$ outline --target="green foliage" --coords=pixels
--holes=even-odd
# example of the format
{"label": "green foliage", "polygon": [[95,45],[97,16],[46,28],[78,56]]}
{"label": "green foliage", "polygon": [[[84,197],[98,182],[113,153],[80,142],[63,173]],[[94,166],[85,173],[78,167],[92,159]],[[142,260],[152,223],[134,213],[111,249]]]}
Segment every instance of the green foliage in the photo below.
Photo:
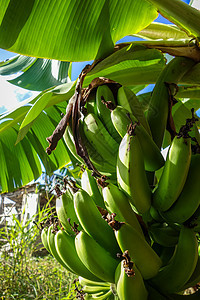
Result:
{"label": "green foliage", "polygon": [[[45,0],[21,0],[19,6],[18,1],[1,0],[0,25],[0,47],[18,53],[31,56],[69,61],[84,61],[104,57],[112,53],[115,43],[120,39],[129,34],[134,34],[149,25],[157,16],[157,11],[150,3],[145,0],[128,0],[124,6],[124,0],[100,0],[102,1],[90,0],[83,1],[79,0],[51,0],[47,6]],[[13,11],[15,15],[13,19]]]}
{"label": "green foliage", "polygon": [[26,264],[21,265],[19,259],[14,267],[13,263],[12,258],[8,257],[1,258],[0,273],[0,282],[1,286],[0,297],[4,297],[5,300],[12,299],[18,300],[19,299],[53,299],[70,299],[67,294],[72,295],[74,294],[73,287],[73,281],[75,278],[75,276],[67,271],[61,266],[57,262],[51,255],[48,255],[44,257],[32,257],[26,260]]}
{"label": "green foliage", "polygon": [[44,209],[24,224],[23,219],[20,222],[14,214],[12,217],[12,225],[8,225],[0,230],[0,238],[5,241],[0,249],[0,282],[1,286],[0,295],[4,299],[62,299],[68,295],[73,293],[73,285],[72,283],[75,278],[75,276],[67,271],[61,266],[55,260],[51,255],[46,255],[46,252],[42,251],[43,247],[40,240],[40,229],[32,222],[37,219],[37,224],[45,220],[51,213],[51,209]]}
{"label": "green foliage", "polygon": [[14,74],[18,72],[24,72],[13,79],[8,81],[13,84],[20,87],[30,90],[35,91],[42,91],[51,87],[59,85],[63,83],[69,82],[71,77],[71,63],[45,59],[35,58],[18,55],[8,60],[0,63],[0,75],[4,76]]}

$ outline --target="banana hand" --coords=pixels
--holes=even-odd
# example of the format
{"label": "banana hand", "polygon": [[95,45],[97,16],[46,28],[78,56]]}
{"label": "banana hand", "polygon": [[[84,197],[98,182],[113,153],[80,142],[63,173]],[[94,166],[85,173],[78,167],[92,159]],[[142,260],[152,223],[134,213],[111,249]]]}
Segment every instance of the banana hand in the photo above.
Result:
{"label": "banana hand", "polygon": [[80,223],[82,227],[88,234],[90,236],[115,257],[117,252],[121,252],[115,238],[114,232],[104,219],[103,219],[101,214],[93,200],[85,191],[81,189],[74,194],[74,207]]}
{"label": "banana hand", "polygon": [[111,254],[102,247],[91,237],[86,233],[86,232],[82,231],[76,236],[75,240],[75,244],[77,253],[79,257],[88,270],[94,274],[103,281],[113,283],[115,282],[114,278],[115,270],[119,262],[119,260],[112,257]]}
{"label": "banana hand", "polygon": [[71,271],[73,273],[83,277],[89,280],[96,281],[101,281],[98,277],[88,270],[82,262],[77,254],[75,246],[75,237],[68,234],[64,231],[63,230],[59,230],[56,235],[55,238],[55,247],[60,259]]}

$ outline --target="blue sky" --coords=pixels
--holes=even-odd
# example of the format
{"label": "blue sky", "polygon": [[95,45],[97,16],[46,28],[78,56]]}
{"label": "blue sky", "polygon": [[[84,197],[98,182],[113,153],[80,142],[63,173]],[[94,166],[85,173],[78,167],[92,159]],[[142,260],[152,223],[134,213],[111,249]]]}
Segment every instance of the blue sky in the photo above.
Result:
{"label": "blue sky", "polygon": [[[0,113],[2,113],[13,108],[17,106],[18,102],[22,101],[34,95],[37,95],[37,92],[33,92],[20,88],[17,87],[7,82],[5,76],[0,76],[0,90],[4,92],[2,93],[1,91],[0,104]],[[72,80],[75,80],[80,73],[83,68],[88,62],[81,62],[77,63],[73,63],[72,70]],[[0,49],[0,61],[3,61],[16,55],[15,53],[9,52],[2,49]],[[166,23],[170,23],[169,21],[165,19],[161,16],[160,16],[154,21]],[[136,40],[136,39],[128,37],[125,37],[118,42],[124,42]],[[188,3],[191,1],[189,0],[183,0],[184,2]],[[194,2],[200,0],[193,0]]]}

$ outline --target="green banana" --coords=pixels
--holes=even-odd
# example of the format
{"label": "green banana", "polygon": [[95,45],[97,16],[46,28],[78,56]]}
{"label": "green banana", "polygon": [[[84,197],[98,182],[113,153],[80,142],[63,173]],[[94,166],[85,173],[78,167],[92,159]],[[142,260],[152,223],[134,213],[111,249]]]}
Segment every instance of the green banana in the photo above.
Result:
{"label": "green banana", "polygon": [[156,223],[149,227],[149,233],[153,240],[155,242],[165,247],[172,247],[176,245],[178,243],[179,235],[180,232],[169,226],[165,223],[166,224],[162,224]]}
{"label": "green banana", "polygon": [[171,96],[169,91],[170,83],[176,85],[184,75],[195,63],[194,61],[188,58],[182,57],[176,57],[170,61],[163,70],[160,74],[158,79],[154,88],[152,96],[150,100],[147,118],[152,133],[153,139],[159,148],[161,148],[165,131],[167,125],[167,121],[169,112],[169,105],[170,97]]}
{"label": "green banana", "polygon": [[115,237],[113,230],[103,218],[100,212],[92,198],[83,190],[81,189],[74,194],[74,207],[80,223],[82,227],[87,233],[90,236],[96,241],[103,247],[113,255],[116,256],[116,253],[120,252],[120,250]]}
{"label": "green banana", "polygon": [[183,223],[191,217],[195,212],[199,206],[200,204],[200,169],[199,171],[200,165],[200,154],[195,154],[197,155],[192,155],[191,160],[190,166],[187,178],[184,186],[182,191],[180,195],[173,205],[166,211],[162,212],[162,216],[167,222],[178,223]]}
{"label": "green banana", "polygon": [[56,199],[56,210],[59,220],[64,228],[68,233],[73,235],[75,234],[71,226],[72,224],[73,226],[74,222],[78,225],[79,225],[79,229],[81,229],[81,227],[79,224],[79,223],[74,207],[73,195],[68,188],[65,193],[61,194],[63,195],[59,197]]}
{"label": "green banana", "polygon": [[95,294],[101,292],[106,292],[110,290],[110,286],[104,286],[98,285],[94,286],[88,285],[83,285],[82,287],[82,291],[85,293],[91,294]]}
{"label": "green banana", "polygon": [[173,256],[173,255],[175,251],[175,247],[162,247],[161,245],[162,249],[161,252],[159,256],[161,258],[162,262],[162,267],[167,265],[167,263],[168,265],[170,261]]}
{"label": "green banana", "polygon": [[153,241],[153,242],[150,243],[150,244],[152,248],[158,255],[159,257],[161,255],[163,248],[164,247],[159,244]]}
{"label": "green banana", "polygon": [[96,115],[90,113],[84,118],[83,123],[83,127],[85,135],[88,140],[92,145],[96,151],[98,153],[102,156],[104,160],[108,162],[115,167],[116,163],[117,153],[118,148],[118,144],[112,137],[108,132],[100,120]]}
{"label": "green banana", "polygon": [[64,231],[60,230],[56,233],[55,238],[55,244],[56,250],[59,256],[60,260],[70,269],[72,273],[82,276],[87,279],[97,281],[101,281],[98,277],[88,270],[82,262],[77,254],[75,246],[75,237],[70,235]]}
{"label": "green banana", "polygon": [[69,266],[63,262],[58,253],[56,248],[55,241],[55,233],[51,232],[53,231],[53,223],[48,229],[47,238],[48,246],[50,250],[50,252],[55,259],[66,269],[70,272],[74,273],[73,272],[73,270],[69,267],[71,266]]}
{"label": "green banana", "polygon": [[113,258],[112,255],[101,246],[91,237],[85,232],[81,231],[76,235],[75,240],[75,244],[77,253],[79,257],[82,261],[85,266],[94,274],[103,281],[114,283],[114,276],[115,270],[119,262],[117,258]]}
{"label": "green banana", "polygon": [[122,252],[126,251],[128,249],[129,254],[131,258],[134,262],[141,273],[144,279],[148,279],[154,277],[158,272],[162,264],[162,262],[158,255],[156,253],[151,247],[138,232],[133,227],[126,223],[122,223],[120,228],[114,230],[116,238],[120,247]]}
{"label": "green banana", "polygon": [[89,294],[93,294],[97,293],[102,292],[102,293],[107,292],[110,290],[110,286],[98,286],[100,285],[94,286],[89,286],[85,285],[82,287],[82,291]]}
{"label": "green banana", "polygon": [[100,192],[96,179],[92,176],[90,171],[86,169],[85,169],[83,173],[82,174],[81,181],[81,185],[82,189],[86,191],[93,199],[96,205],[101,207],[104,208],[105,208],[105,206],[103,198],[101,193]]}
{"label": "green banana", "polygon": [[109,213],[116,213],[116,219],[121,222],[127,222],[141,234],[141,236],[144,236],[143,233],[142,229],[138,220],[135,213],[130,205],[128,197],[124,194],[122,190],[121,190],[115,185],[111,183],[108,184],[108,185],[103,188],[103,195],[105,206]]}
{"label": "green banana", "polygon": [[112,290],[110,290],[106,292],[104,291],[103,293],[103,291],[99,293],[94,294],[92,295],[92,299],[103,300],[114,300],[115,298],[115,297],[112,292]]}
{"label": "green banana", "polygon": [[[152,138],[141,124],[135,127],[135,133],[137,136],[140,142],[144,159],[145,169],[147,171],[154,171],[161,168],[164,164],[164,159],[160,151],[160,150],[154,142]],[[123,107],[121,106],[117,106],[111,113],[111,118],[114,126],[118,132],[121,136],[123,138],[126,133],[128,128],[131,123],[131,122],[135,123],[139,121]]]}
{"label": "green banana", "polygon": [[84,125],[82,121],[80,121],[80,128],[79,126],[82,141],[86,148],[90,159],[91,161],[98,171],[105,175],[110,177],[110,178],[114,177],[115,179],[116,170],[116,166],[111,163],[103,158],[103,156],[97,151],[96,150],[93,145],[86,136],[84,132]]}
{"label": "green banana", "polygon": [[110,283],[102,281],[100,283],[98,280],[98,282],[91,280],[85,278],[81,276],[80,277],[79,275],[78,280],[81,286],[88,286],[95,287],[97,286],[110,288]]}
{"label": "green banana", "polygon": [[193,287],[198,283],[200,282],[200,256],[198,256],[198,258],[196,266],[194,270],[194,271],[191,276],[187,282],[183,287],[183,291],[184,290],[188,288]]}
{"label": "green banana", "polygon": [[109,109],[106,105],[106,102],[113,103],[111,104],[115,105],[115,100],[112,92],[108,86],[106,85],[102,85],[97,88],[96,97],[96,104],[98,116],[101,121],[109,133],[117,143],[120,143],[121,139],[120,135],[118,133],[113,125],[111,118],[111,113]]}
{"label": "green banana", "polygon": [[117,100],[118,105],[122,106],[123,107],[139,121],[146,130],[151,137],[151,133],[149,125],[145,116],[144,113],[143,109],[140,102],[139,101],[133,91],[128,88],[128,87],[123,86],[118,89]]}
{"label": "green banana", "polygon": [[[115,172],[116,172],[115,167],[108,162],[104,160],[102,156],[97,152],[85,136],[82,129],[82,124],[80,121],[80,125],[81,137],[85,146],[87,150],[91,161],[96,168],[103,174],[107,176],[112,177]],[[76,150],[73,136],[71,127],[67,125],[67,127],[64,134],[64,139],[67,146],[70,151],[76,160],[81,163],[84,164],[84,162],[82,158],[77,154]]]}
{"label": "green banana", "polygon": [[67,126],[63,136],[65,142],[69,150],[76,160],[82,164],[83,162],[84,164],[84,162],[79,155],[78,155],[76,151],[75,144],[73,136],[71,127],[69,126]]}
{"label": "green banana", "polygon": [[169,298],[165,296],[167,295],[162,295],[158,290],[154,288],[146,282],[145,281],[145,285],[147,289],[148,293],[148,300],[170,300],[170,299],[172,300],[172,298]]}
{"label": "green banana", "polygon": [[[60,222],[61,222],[62,225],[65,230],[68,231],[68,229],[70,226],[68,221],[67,220],[67,216],[63,206],[62,200],[62,196],[61,196],[56,199],[56,212]],[[71,228],[70,229],[71,231]]]}
{"label": "green banana", "polygon": [[198,257],[198,244],[196,234],[189,228],[182,226],[180,231],[179,240],[177,245],[174,254],[169,263],[169,264],[160,269],[159,273],[155,277],[150,280],[153,285],[159,290],[164,293],[176,293],[181,291],[193,273],[197,263]]}
{"label": "green banana", "polygon": [[92,113],[97,114],[96,98],[94,90],[93,89],[90,93],[88,98],[87,99],[86,105],[87,113]]}
{"label": "green banana", "polygon": [[136,265],[133,266],[134,274],[135,275],[129,276],[126,274],[124,266],[125,260],[122,260],[117,267],[115,273],[115,280],[117,293],[119,297],[120,300],[128,300],[132,299],[137,300],[146,300],[148,296],[148,292],[147,291],[141,274]]}
{"label": "green banana", "polygon": [[191,228],[196,232],[199,233],[200,231],[200,204],[199,206],[193,215],[185,222],[183,223],[187,226]]}
{"label": "green banana", "polygon": [[49,228],[45,227],[42,229],[41,236],[41,240],[43,245],[50,254],[51,252],[49,248],[47,238],[48,229]]}
{"label": "green banana", "polygon": [[164,221],[164,220],[159,211],[152,205],[151,204],[150,210],[149,212],[151,216],[155,221],[159,223],[163,223]]}
{"label": "green banana", "polygon": [[170,149],[169,149],[167,157],[160,180],[159,181],[158,186],[153,195],[153,204],[157,209],[161,211],[165,211],[169,209],[178,198],[183,188],[188,174],[191,158],[191,139],[189,138],[180,137],[176,136],[173,140]]}
{"label": "green banana", "polygon": [[151,191],[147,179],[145,172],[144,166],[144,162],[140,144],[137,135],[132,135],[131,131],[130,134],[128,133],[124,136],[120,144],[119,149],[116,168],[117,168],[117,180],[118,184],[122,190],[130,196],[130,200],[136,209],[136,211],[140,213],[144,213],[150,209],[151,203]]}

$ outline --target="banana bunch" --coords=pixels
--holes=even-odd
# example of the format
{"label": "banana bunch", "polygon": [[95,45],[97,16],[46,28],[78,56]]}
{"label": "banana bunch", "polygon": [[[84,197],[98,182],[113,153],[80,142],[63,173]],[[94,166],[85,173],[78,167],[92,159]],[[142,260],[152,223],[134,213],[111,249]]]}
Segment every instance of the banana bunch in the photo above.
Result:
{"label": "banana bunch", "polygon": [[[93,90],[86,103],[79,122],[79,127],[81,139],[86,148],[90,160],[99,174],[94,174],[86,164],[84,160],[77,155],[71,124],[67,126],[64,137],[66,144],[76,160],[84,167],[81,179],[81,186],[74,190],[68,187],[62,195],[57,198],[56,209],[59,221],[42,229],[41,238],[44,246],[64,268],[78,276],[84,299],[142,300],[155,299],[171,300],[186,297],[182,295],[185,289],[193,287],[200,282],[200,254],[198,240],[200,229],[200,157],[199,150],[194,150],[199,141],[190,136],[191,126],[196,126],[194,118],[186,120],[186,124],[182,126],[179,133],[174,133],[165,161],[160,150],[167,125],[168,102],[171,91],[166,83],[172,73],[175,84],[193,64],[185,58],[179,58],[167,65],[166,72],[162,72],[150,100],[150,109],[146,117],[141,104],[135,94],[129,89],[123,86],[115,88],[111,85],[102,85]],[[161,107],[159,94],[164,97],[165,104]],[[159,108],[159,115],[156,114],[157,104]],[[179,63],[181,67],[177,70]]]}
{"label": "banana bunch", "polygon": [[[111,89],[106,85],[102,85],[97,88],[94,98],[90,97],[85,106],[86,113],[83,114],[79,122],[81,138],[87,150],[90,159],[96,169],[102,174],[107,176],[116,181],[116,165],[119,145],[128,128],[131,123],[139,123],[136,129],[136,133],[141,144],[144,157],[145,170],[150,171],[155,171],[164,165],[164,160],[160,150],[154,142],[151,135],[151,131],[141,105],[134,93],[129,89],[124,87],[120,87],[115,98]],[[77,155],[71,127],[68,125],[64,135],[64,139],[70,151],[79,163],[83,163],[83,160]]]}

